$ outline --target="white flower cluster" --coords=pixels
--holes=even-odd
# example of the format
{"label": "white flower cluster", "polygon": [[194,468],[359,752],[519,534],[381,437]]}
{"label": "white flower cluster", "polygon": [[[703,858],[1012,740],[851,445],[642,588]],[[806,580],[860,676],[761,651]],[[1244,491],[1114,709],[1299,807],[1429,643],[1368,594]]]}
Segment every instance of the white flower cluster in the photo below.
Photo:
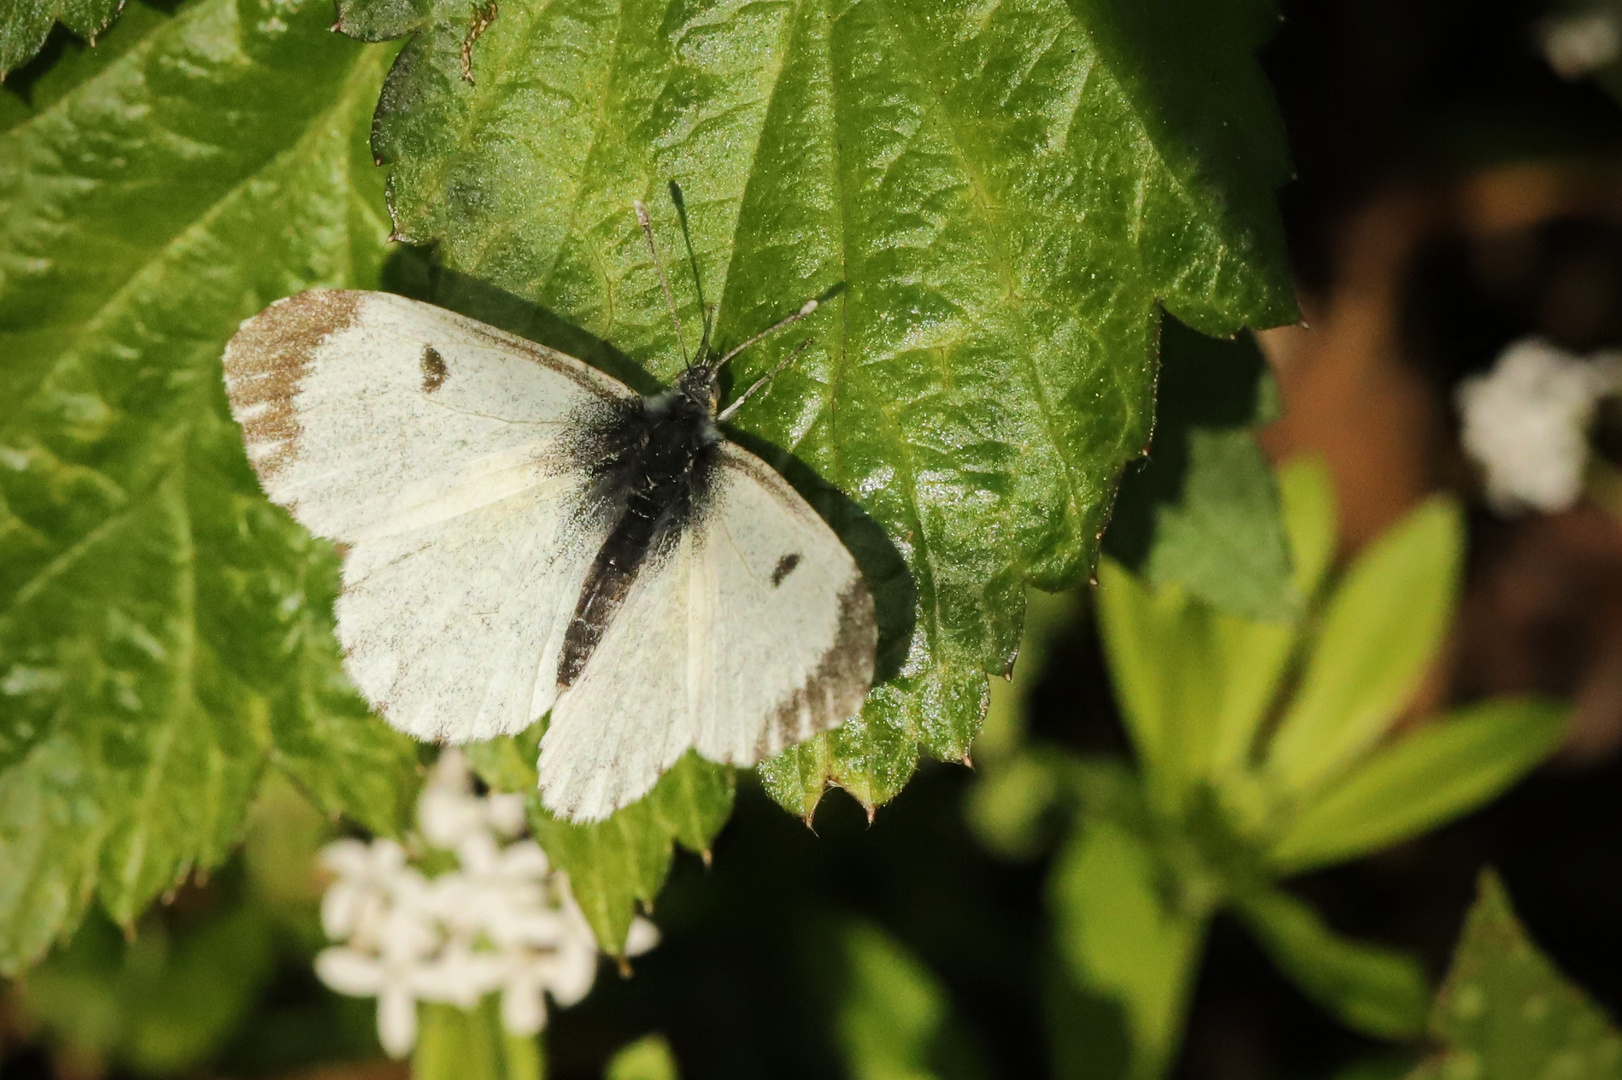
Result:
{"label": "white flower cluster", "polygon": [[[458,750],[444,752],[418,800],[418,826],[425,845],[454,854],[457,869],[429,877],[416,866],[406,848],[390,839],[336,841],[322,850],[322,862],[335,878],[323,899],[321,915],[326,935],[342,944],[318,954],[315,971],[330,988],[348,995],[378,997],[378,1036],[389,1055],[402,1058],[415,1044],[419,1000],[473,1008],[488,994],[500,992],[503,1025],[511,1034],[534,1035],[546,1025],[545,993],[561,1008],[576,1003],[590,991],[599,962],[595,939],[561,872],[553,871],[541,847],[520,835],[525,825],[522,795],[474,795],[466,763]],[[634,956],[657,943],[657,930],[640,917],[632,925],[626,951]]]}
{"label": "white flower cluster", "polygon": [[1500,513],[1511,514],[1529,509],[1550,512],[1568,509],[1580,497],[1590,452],[1588,434],[1599,400],[1617,391],[1622,364],[1613,354],[1580,358],[1539,339],[1524,339],[1506,347],[1490,373],[1462,380],[1455,393],[1462,422],[1461,439],[1464,449],[1483,469],[1488,501]]}

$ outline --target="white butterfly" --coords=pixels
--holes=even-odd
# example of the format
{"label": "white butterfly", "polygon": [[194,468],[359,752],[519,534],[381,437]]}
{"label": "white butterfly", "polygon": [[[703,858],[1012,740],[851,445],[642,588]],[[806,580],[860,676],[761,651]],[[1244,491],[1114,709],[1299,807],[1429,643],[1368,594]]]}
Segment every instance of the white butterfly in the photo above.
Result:
{"label": "white butterfly", "polygon": [[315,533],[338,542],[346,553],[336,623],[351,679],[391,725],[416,737],[459,743],[519,732],[551,709],[538,763],[544,805],[575,820],[597,820],[641,796],[690,746],[710,760],[747,766],[841,722],[859,710],[872,679],[876,639],[873,604],[854,561],[834,533],[777,472],[716,432],[716,365],[691,365],[673,389],[649,399],[576,359],[428,304],[378,292],[310,291],[276,303],[243,324],[226,349],[224,367],[231,408],[266,493]]}

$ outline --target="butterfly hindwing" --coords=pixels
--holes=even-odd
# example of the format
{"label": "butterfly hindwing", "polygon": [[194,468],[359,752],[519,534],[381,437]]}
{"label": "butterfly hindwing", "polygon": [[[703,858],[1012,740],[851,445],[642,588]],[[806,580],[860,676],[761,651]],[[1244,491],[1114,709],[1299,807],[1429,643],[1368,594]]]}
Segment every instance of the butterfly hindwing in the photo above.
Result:
{"label": "butterfly hindwing", "polygon": [[226,349],[225,370],[231,405],[266,493],[313,532],[347,547],[337,625],[350,676],[391,724],[418,737],[466,741],[522,730],[553,703],[558,652],[582,579],[603,537],[573,505],[579,479],[569,474],[561,447],[568,419],[585,403],[634,397],[625,386],[571,358],[438,308],[383,293],[314,291],[279,302],[246,323]]}
{"label": "butterfly hindwing", "polygon": [[746,766],[841,722],[858,712],[872,679],[876,634],[872,603],[854,561],[833,531],[779,474],[746,450],[723,443],[712,505],[670,551],[646,567],[576,684],[559,699],[541,749],[542,798],[551,809],[578,819],[597,819],[642,795],[690,744],[708,759]]}

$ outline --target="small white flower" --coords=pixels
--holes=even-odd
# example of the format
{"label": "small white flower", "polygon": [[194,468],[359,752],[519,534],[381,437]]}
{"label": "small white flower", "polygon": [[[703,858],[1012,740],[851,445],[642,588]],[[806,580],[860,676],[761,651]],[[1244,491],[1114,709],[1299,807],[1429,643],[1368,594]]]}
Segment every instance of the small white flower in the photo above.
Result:
{"label": "small white flower", "polygon": [[500,836],[511,838],[523,832],[527,825],[526,798],[522,795],[511,793],[493,793],[485,798],[485,813],[487,825]]}
{"label": "small white flower", "polygon": [[368,844],[354,839],[342,839],[327,845],[321,852],[320,861],[337,878],[323,897],[321,912],[323,927],[329,938],[342,941],[371,928],[383,917],[402,876],[407,872],[405,850],[392,840],[382,839]]}
{"label": "small white flower", "polygon": [[1542,26],[1542,46],[1545,58],[1558,75],[1566,79],[1577,79],[1614,62],[1622,55],[1622,28],[1618,24],[1618,12],[1602,8],[1553,18]]}
{"label": "small white flower", "polygon": [[351,946],[326,949],[316,957],[315,970],[323,982],[336,991],[353,996],[374,996],[379,999],[378,1031],[381,1044],[391,1057],[403,1057],[413,1046],[416,1034],[416,1002],[420,999],[433,999],[432,971],[424,959],[438,946],[438,934],[415,912],[401,910],[387,916],[377,951],[362,950]]}
{"label": "small white flower", "polygon": [[436,847],[454,849],[468,837],[484,831],[487,827],[485,809],[480,800],[472,791],[471,776],[462,753],[453,747],[442,753],[420,795],[418,803],[418,824],[424,838]]}
{"label": "small white flower", "polygon": [[1499,357],[1491,373],[1462,380],[1455,393],[1462,420],[1461,441],[1467,453],[1483,468],[1488,502],[1498,511],[1509,514],[1528,509],[1551,512],[1567,509],[1579,499],[1590,450],[1586,436],[1599,400],[1617,388],[1619,365],[1614,356],[1583,360],[1540,340],[1528,339],[1511,344]]}

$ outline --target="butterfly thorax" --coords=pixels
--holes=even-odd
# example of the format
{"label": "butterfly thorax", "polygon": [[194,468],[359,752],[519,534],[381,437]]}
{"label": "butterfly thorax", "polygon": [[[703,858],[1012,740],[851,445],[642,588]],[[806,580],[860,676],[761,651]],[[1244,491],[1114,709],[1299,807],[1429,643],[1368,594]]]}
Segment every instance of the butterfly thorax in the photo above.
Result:
{"label": "butterfly thorax", "polygon": [[620,403],[581,419],[575,453],[593,479],[587,495],[589,512],[607,520],[611,527],[585,579],[573,619],[567,630],[558,669],[558,685],[571,686],[622,605],[644,564],[667,554],[685,531],[694,526],[706,510],[719,455],[720,436],[714,421],[716,386],[714,370],[697,366],[685,372],[675,387],[655,396]]}

